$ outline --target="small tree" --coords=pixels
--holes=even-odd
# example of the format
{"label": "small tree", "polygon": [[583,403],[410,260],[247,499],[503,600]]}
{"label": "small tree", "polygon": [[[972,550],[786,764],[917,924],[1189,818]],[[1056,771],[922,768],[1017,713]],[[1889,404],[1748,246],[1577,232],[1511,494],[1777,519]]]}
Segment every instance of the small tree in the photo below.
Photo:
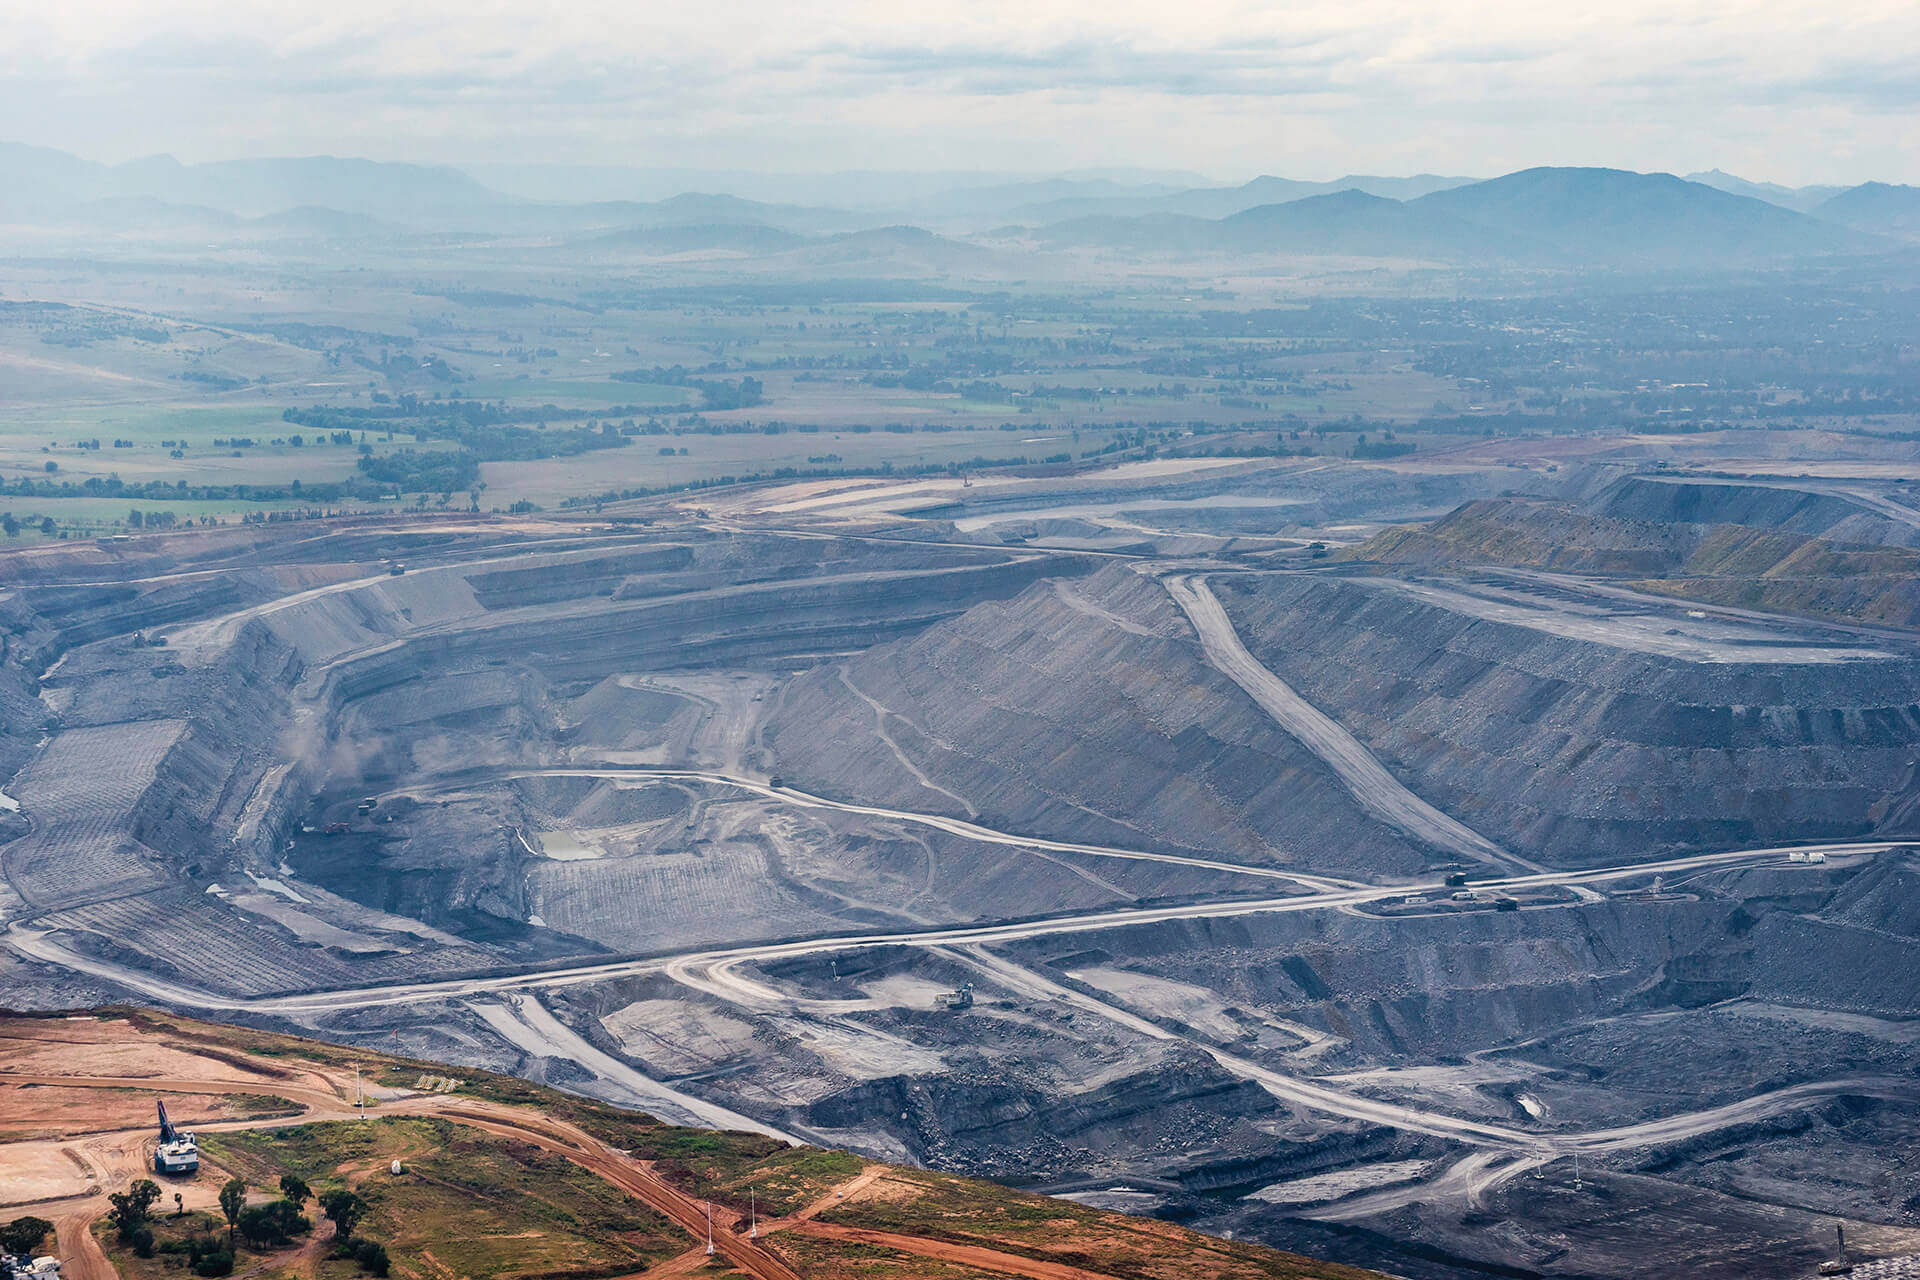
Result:
{"label": "small tree", "polygon": [[324,1193],[320,1199],[321,1207],[327,1218],[334,1222],[338,1241],[343,1245],[351,1238],[353,1228],[364,1215],[365,1203],[360,1197],[348,1190],[338,1189]]}
{"label": "small tree", "polygon": [[36,1253],[45,1237],[53,1230],[53,1223],[45,1219],[29,1215],[13,1219],[0,1228],[0,1250],[10,1255],[32,1255]]}
{"label": "small tree", "polygon": [[134,1231],[145,1224],[152,1206],[160,1199],[161,1190],[151,1179],[138,1179],[126,1191],[109,1195],[110,1210],[109,1215],[115,1224],[123,1240],[130,1239]]}
{"label": "small tree", "polygon": [[312,1197],[312,1191],[304,1180],[292,1173],[281,1176],[279,1186],[284,1198],[298,1208]]}
{"label": "small tree", "polygon": [[236,1177],[227,1181],[222,1187],[218,1196],[219,1204],[227,1220],[229,1227],[229,1244],[231,1244],[237,1219],[245,1205],[247,1190],[245,1183]]}

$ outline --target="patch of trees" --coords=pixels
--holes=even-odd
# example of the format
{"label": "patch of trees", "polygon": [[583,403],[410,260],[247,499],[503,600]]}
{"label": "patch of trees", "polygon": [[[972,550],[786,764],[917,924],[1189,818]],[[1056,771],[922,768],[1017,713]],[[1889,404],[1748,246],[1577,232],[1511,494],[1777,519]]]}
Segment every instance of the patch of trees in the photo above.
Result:
{"label": "patch of trees", "polygon": [[0,1251],[11,1256],[32,1256],[38,1251],[46,1236],[54,1230],[54,1224],[42,1218],[29,1215],[13,1219],[0,1228]]}
{"label": "patch of trees", "polygon": [[186,370],[177,375],[178,380],[204,385],[216,391],[236,390],[253,385],[249,379],[202,370]]}
{"label": "patch of trees", "polygon": [[391,379],[401,379],[418,374],[424,374],[437,382],[454,383],[462,380],[460,373],[438,356],[430,354],[419,358],[407,355],[388,355],[377,361],[362,355],[353,357],[357,364]]}
{"label": "patch of trees", "polygon": [[[656,366],[650,369],[635,369],[612,372],[609,376],[612,380],[631,383],[666,386],[684,387],[698,392],[702,398],[701,408],[715,411],[754,407],[764,402],[764,385],[748,374],[736,382],[724,380],[705,380],[694,377],[683,365],[670,367]],[[685,412],[685,406],[661,410],[665,412]]]}
{"label": "patch of trees", "polygon": [[362,455],[356,464],[365,477],[379,485],[384,492],[388,487],[404,492],[433,492],[448,493],[471,488],[479,479],[479,457],[471,451],[422,452],[411,449],[402,449],[383,455]]}
{"label": "patch of trees", "polygon": [[[594,411],[519,407],[480,401],[426,401],[405,393],[391,406],[290,408],[283,411],[282,420],[327,431],[333,439],[351,435],[353,429],[409,433],[419,442],[436,439],[454,442],[478,461],[523,461],[574,456],[595,450],[625,446],[631,433],[601,419],[647,412],[629,405]],[[584,419],[586,424],[549,429],[550,419]]]}

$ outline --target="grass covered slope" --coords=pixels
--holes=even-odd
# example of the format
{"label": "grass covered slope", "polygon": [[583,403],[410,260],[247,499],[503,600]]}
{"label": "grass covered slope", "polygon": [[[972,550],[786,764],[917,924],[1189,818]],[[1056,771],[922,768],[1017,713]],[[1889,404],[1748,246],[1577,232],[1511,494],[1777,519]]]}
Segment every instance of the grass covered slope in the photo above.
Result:
{"label": "grass covered slope", "polygon": [[[154,1280],[232,1274],[268,1280],[342,1280],[390,1274],[403,1280],[587,1280],[650,1275],[751,1275],[757,1280],[1024,1277],[1028,1280],[1171,1280],[1193,1273],[1235,1278],[1358,1280],[1372,1274],[967,1179],[872,1163],[850,1153],[792,1146],[760,1135],[681,1128],[516,1079],[318,1042],[142,1011],[108,1010],[92,1018],[12,1016],[0,1020],[0,1077],[13,1118],[0,1140],[0,1181],[20,1209],[59,1223],[58,1250],[75,1280]],[[121,1232],[104,1195],[148,1180],[154,1100],[173,1099],[196,1124],[203,1161],[197,1176],[164,1179],[134,1231]],[[278,1241],[229,1235],[218,1193],[237,1179],[248,1193],[236,1216],[275,1202],[288,1175],[312,1189],[293,1231]],[[380,1263],[344,1253],[327,1201],[345,1191],[359,1198],[349,1238],[381,1245]],[[368,1118],[359,1117],[357,1083],[368,1091]],[[717,1253],[706,1252],[708,1208]]]}
{"label": "grass covered slope", "polygon": [[[673,1223],[560,1155],[437,1117],[392,1118],[207,1135],[202,1153],[255,1187],[273,1187],[289,1172],[317,1187],[346,1182],[368,1205],[360,1231],[385,1243],[405,1274],[416,1262],[423,1274],[443,1267],[472,1280],[591,1277],[625,1274],[685,1251],[686,1237]],[[402,1160],[402,1175],[389,1173],[394,1159]]]}

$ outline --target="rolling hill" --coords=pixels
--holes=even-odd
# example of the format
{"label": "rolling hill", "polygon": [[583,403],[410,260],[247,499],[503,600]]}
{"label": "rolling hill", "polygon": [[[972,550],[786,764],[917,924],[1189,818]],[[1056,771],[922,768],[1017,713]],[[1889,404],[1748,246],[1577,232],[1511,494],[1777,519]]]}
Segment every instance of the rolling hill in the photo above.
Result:
{"label": "rolling hill", "polygon": [[1425,196],[1411,203],[1412,209],[1472,223],[1495,236],[1517,236],[1553,246],[1569,263],[1665,266],[1741,263],[1870,248],[1860,236],[1803,214],[1665,174],[1643,174],[1603,168],[1536,168]]}
{"label": "rolling hill", "polygon": [[1862,231],[1920,239],[1920,187],[1870,182],[1842,192],[1821,203],[1815,211],[1818,217]]}

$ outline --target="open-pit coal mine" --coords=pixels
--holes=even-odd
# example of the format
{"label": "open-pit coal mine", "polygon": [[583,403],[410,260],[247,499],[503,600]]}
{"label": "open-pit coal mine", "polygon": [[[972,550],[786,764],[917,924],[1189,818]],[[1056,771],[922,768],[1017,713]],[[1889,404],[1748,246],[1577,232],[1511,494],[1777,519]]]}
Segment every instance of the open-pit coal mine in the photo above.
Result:
{"label": "open-pit coal mine", "polygon": [[749,1130],[1016,1185],[1408,1277],[1802,1277],[1830,1261],[1839,1227],[1856,1262],[1920,1255],[1920,638],[1912,589],[1920,510],[1881,481],[1677,476],[1632,457],[1541,467],[1197,460],[998,483],[770,482],[691,501],[641,497],[570,515],[390,514],[35,543],[0,552],[1,986],[17,1009],[139,1004],[522,1076],[680,1123]]}

